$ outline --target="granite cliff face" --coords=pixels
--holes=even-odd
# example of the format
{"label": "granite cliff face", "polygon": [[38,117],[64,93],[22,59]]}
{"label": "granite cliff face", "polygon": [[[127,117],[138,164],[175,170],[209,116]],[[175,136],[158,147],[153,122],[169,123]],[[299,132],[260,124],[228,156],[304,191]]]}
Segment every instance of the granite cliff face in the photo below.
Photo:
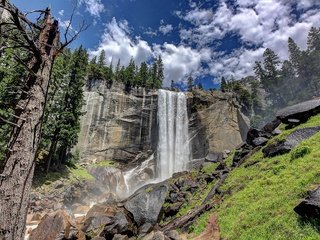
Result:
{"label": "granite cliff face", "polygon": [[202,158],[210,154],[220,154],[227,150],[232,150],[246,139],[246,135],[249,128],[249,119],[240,112],[240,107],[231,93],[223,93],[219,91],[212,91],[212,92],[195,89],[192,94],[189,94],[189,109],[190,113],[189,120],[190,121],[189,128],[189,134],[190,134],[193,158]]}
{"label": "granite cliff face", "polygon": [[157,129],[157,117],[156,113],[157,107],[157,95],[153,92],[147,92],[143,89],[135,89],[129,94],[123,91],[123,85],[115,83],[110,89],[104,83],[95,83],[91,88],[85,92],[85,99],[86,103],[83,108],[84,115],[81,121],[81,130],[79,138],[79,142],[76,148],[80,153],[80,157],[84,160],[91,161],[109,160],[112,159],[120,161],[127,162],[134,159],[140,152],[149,150],[153,151],[156,149]]}
{"label": "granite cliff face", "polygon": [[[138,158],[144,152],[149,151],[150,154],[156,151],[158,139],[157,102],[157,92],[147,92],[143,89],[133,89],[130,94],[125,92],[123,85],[116,83],[109,88],[103,83],[95,82],[90,89],[85,92],[85,99],[86,103],[83,108],[84,115],[81,122],[81,132],[79,138],[79,142],[76,148],[79,152],[80,156],[83,161],[96,161],[113,159],[125,163],[131,162]],[[223,93],[218,91],[210,92],[196,90],[192,93],[188,93],[188,106],[190,145],[193,159],[198,159],[203,158],[210,153],[221,153],[225,150],[231,150],[244,141],[248,127],[246,117],[240,112],[239,107],[231,94]]]}

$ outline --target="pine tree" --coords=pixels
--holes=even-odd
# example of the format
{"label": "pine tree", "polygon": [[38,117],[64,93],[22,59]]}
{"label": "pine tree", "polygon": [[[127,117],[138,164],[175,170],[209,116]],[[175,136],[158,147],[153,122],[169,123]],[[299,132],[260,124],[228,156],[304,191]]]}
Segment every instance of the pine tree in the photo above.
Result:
{"label": "pine tree", "polygon": [[299,75],[301,70],[301,51],[297,45],[292,38],[289,37],[288,40],[289,58],[290,61],[292,66],[293,66],[295,73],[295,75]]}
{"label": "pine tree", "polygon": [[146,63],[144,62],[142,62],[140,66],[139,73],[138,72],[139,81],[142,87],[146,87],[146,83],[148,78],[148,67]]}
{"label": "pine tree", "polygon": [[227,83],[224,76],[223,78],[222,76],[221,81],[221,91],[224,92],[227,90]]}
{"label": "pine tree", "polygon": [[157,90],[158,89],[162,87],[162,85],[164,78],[164,69],[163,62],[161,56],[162,55],[160,55],[157,60],[156,62],[157,68],[157,75],[156,80],[154,86]]}
{"label": "pine tree", "polygon": [[120,59],[118,59],[118,60],[114,74],[115,80],[117,81],[121,81],[120,78],[119,74],[120,72],[121,67],[120,63]]}
{"label": "pine tree", "polygon": [[191,74],[190,74],[187,80],[187,83],[188,91],[191,91],[193,87],[194,81]]}
{"label": "pine tree", "polygon": [[308,34],[307,41],[307,51],[311,52],[316,51],[320,51],[320,28],[315,27],[311,27],[311,28]]}
{"label": "pine tree", "polygon": [[151,69],[150,74],[152,81],[152,83],[151,88],[154,89],[156,88],[158,79],[158,67],[157,62],[154,62],[152,65]]}

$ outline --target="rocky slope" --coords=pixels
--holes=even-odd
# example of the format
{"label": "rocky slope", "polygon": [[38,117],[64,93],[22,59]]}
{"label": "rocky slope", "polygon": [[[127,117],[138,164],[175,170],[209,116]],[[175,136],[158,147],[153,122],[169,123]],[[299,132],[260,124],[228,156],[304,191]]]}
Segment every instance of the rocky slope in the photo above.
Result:
{"label": "rocky slope", "polygon": [[[133,89],[130,94],[123,91],[123,85],[116,83],[109,89],[104,83],[96,82],[90,89],[85,92],[86,103],[83,109],[85,113],[81,122],[81,129],[78,146],[75,148],[79,151],[81,159],[88,162],[112,159],[126,163],[133,161],[139,153],[149,151],[150,153],[155,151],[157,147],[158,134],[157,111],[157,92],[147,92],[143,89]],[[248,129],[248,120],[240,111],[237,103],[231,94],[217,92],[208,92],[196,90],[188,95],[189,123],[189,133],[191,141],[192,157],[194,159],[204,158],[210,153],[221,154],[226,150],[232,150],[245,139],[245,133]]]}
{"label": "rocky slope", "polygon": [[[182,239],[319,239],[319,208],[320,204],[319,191],[319,151],[320,147],[319,138],[320,115],[318,110],[319,100],[314,101],[303,106],[316,106],[309,109],[300,105],[281,111],[278,116],[284,123],[276,120],[268,124],[263,129],[251,129],[248,134],[247,141],[225,160],[217,163],[205,163],[200,169],[189,172],[176,174],[170,179],[164,182],[146,185],[138,190],[131,196],[123,201],[117,202],[105,195],[103,203],[95,205],[87,212],[85,217],[70,216],[65,212],[57,211],[43,217],[38,228],[31,233],[31,240],[43,235],[52,236],[56,239],[114,239],[142,239],[146,240],[167,239],[175,240]],[[288,124],[284,124],[289,119],[296,119]],[[86,199],[79,194],[78,200]],[[58,227],[52,228],[47,227],[53,225]],[[280,149],[276,153],[273,149]],[[297,113],[303,111],[303,115]],[[273,151],[271,155],[269,149]]]}

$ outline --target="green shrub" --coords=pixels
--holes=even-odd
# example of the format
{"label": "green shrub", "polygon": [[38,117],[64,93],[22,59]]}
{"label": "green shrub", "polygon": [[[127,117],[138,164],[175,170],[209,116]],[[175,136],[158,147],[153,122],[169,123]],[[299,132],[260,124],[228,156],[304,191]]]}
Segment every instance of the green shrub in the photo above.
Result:
{"label": "green shrub", "polygon": [[310,153],[311,151],[309,147],[305,146],[300,146],[292,150],[291,155],[291,160],[292,160],[305,156],[305,155]]}

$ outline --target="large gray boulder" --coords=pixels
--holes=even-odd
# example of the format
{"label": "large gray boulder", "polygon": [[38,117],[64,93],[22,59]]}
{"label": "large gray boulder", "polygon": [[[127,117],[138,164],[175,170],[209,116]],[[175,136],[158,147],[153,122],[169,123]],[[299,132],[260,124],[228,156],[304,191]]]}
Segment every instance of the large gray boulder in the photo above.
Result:
{"label": "large gray boulder", "polygon": [[288,124],[292,124],[306,121],[306,120],[312,116],[317,114],[320,113],[320,99],[315,99],[308,101],[304,102],[291,106],[285,108],[278,111],[276,115],[277,115],[278,120],[279,119],[284,123]]}
{"label": "large gray boulder", "polygon": [[160,217],[161,210],[165,200],[168,190],[168,186],[166,182],[162,182],[164,183],[152,184],[143,187],[133,194],[126,202],[124,206],[133,216],[136,223],[139,227],[146,223],[151,223],[149,224],[155,225]]}
{"label": "large gray boulder", "polygon": [[320,219],[320,188],[319,186],[316,190],[312,191],[310,191],[307,197],[298,205],[294,208],[294,211],[300,215],[300,216],[308,218],[315,218]]}

